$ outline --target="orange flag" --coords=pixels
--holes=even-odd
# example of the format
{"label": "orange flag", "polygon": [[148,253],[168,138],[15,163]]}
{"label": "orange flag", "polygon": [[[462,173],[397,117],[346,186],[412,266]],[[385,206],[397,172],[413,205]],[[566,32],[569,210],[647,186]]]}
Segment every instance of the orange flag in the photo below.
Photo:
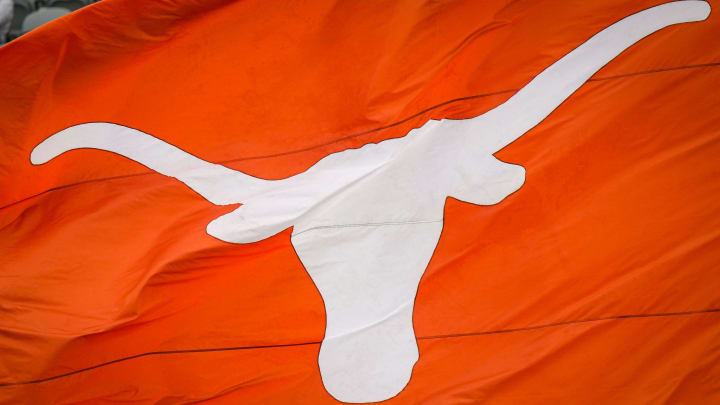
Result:
{"label": "orange flag", "polygon": [[299,404],[367,403],[410,404],[720,404],[720,203],[720,97],[720,19],[715,1],[460,1],[313,2],[105,0],[56,20],[0,48],[0,404]]}

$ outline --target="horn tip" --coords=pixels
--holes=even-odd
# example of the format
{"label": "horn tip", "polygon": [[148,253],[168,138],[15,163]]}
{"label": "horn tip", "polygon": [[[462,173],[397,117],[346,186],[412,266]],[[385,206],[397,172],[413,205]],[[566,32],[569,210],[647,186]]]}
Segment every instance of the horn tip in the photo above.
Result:
{"label": "horn tip", "polygon": [[692,14],[690,21],[702,21],[707,19],[710,14],[712,9],[710,5],[707,1],[703,0],[692,0],[688,1],[678,2],[687,4],[689,10]]}
{"label": "horn tip", "polygon": [[46,146],[47,139],[36,146],[32,151],[30,155],[30,162],[34,165],[41,165],[46,163],[54,157],[50,152]]}

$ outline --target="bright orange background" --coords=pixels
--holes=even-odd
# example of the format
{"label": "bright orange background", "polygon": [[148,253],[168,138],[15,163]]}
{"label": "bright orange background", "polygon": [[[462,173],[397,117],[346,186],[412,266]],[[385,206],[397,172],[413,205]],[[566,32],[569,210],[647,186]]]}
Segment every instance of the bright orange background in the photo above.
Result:
{"label": "bright orange background", "polygon": [[[98,151],[72,151],[41,167],[29,164],[30,150],[52,133],[78,123],[107,120],[143,130],[203,158],[265,178],[280,178],[302,171],[329,153],[400,135],[432,118],[472,118],[506,100],[513,92],[449,103],[389,129],[364,134],[455,98],[518,89],[547,66],[609,24],[662,1],[482,1],[244,2],[106,0],[45,26],[0,49],[0,383],[40,379],[147,352],[308,343],[298,346],[145,356],[43,383],[0,387],[0,404],[190,403],[233,404],[338,403],[323,390],[316,358],[324,329],[323,301],[290,246],[289,231],[253,245],[229,245],[205,234],[206,223],[233,207],[215,207],[181,184],[120,156]],[[442,239],[419,288],[414,319],[421,354],[408,387],[387,404],[720,404],[720,312],[698,312],[720,308],[720,97],[720,2],[711,2],[715,9],[707,21],[666,28],[632,47],[603,69],[583,87],[536,128],[498,154],[500,159],[527,167],[527,183],[503,203],[486,208],[449,200]],[[574,322],[587,319],[682,312],[694,314]],[[545,328],[482,334],[566,322]],[[672,70],[612,78],[616,76],[664,69]]]}

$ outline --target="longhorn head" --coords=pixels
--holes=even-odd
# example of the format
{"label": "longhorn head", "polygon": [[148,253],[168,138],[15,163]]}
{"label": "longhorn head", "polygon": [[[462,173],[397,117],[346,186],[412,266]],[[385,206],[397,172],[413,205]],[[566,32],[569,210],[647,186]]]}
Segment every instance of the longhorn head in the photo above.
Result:
{"label": "longhorn head", "polygon": [[411,318],[418,284],[438,242],[443,222],[443,207],[447,196],[478,205],[496,204],[523,185],[525,168],[499,161],[492,155],[537,125],[606,63],[640,39],[669,25],[706,19],[711,9],[705,1],[679,1],[657,6],[630,16],[606,28],[544,70],[503,104],[473,119],[431,121],[401,137],[328,155],[304,172],[282,180],[266,181],[201,159],[141,131],[110,123],[88,123],[70,127],[47,138],[32,151],[31,162],[40,165],[67,151],[80,148],[93,148],[113,152],[134,160],[162,174],[176,178],[215,205],[243,203],[239,208],[208,223],[207,233],[223,241],[240,244],[257,242],[293,226],[291,243],[322,296],[327,314],[326,329],[319,356],[319,365],[325,389],[338,400],[354,403],[380,401],[395,396],[406,386],[419,355]]}

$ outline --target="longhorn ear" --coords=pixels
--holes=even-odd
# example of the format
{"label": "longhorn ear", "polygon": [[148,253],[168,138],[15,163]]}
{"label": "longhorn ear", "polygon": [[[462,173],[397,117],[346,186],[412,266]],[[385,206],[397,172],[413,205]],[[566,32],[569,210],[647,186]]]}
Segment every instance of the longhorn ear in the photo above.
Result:
{"label": "longhorn ear", "polygon": [[474,162],[470,169],[463,167],[459,173],[458,180],[450,196],[462,201],[479,205],[495,205],[517,190],[524,184],[526,171],[523,166],[502,162],[492,155],[480,162]]}
{"label": "longhorn ear", "polygon": [[217,218],[208,224],[206,229],[208,234],[226,242],[241,244],[252,243],[268,238],[294,225],[298,219],[314,203],[314,199],[303,198],[304,194],[301,187],[288,181],[282,181],[275,185],[274,189],[267,190],[267,192],[244,201],[242,206],[231,212]]}
{"label": "longhorn ear", "polygon": [[221,216],[212,221],[207,225],[206,230],[208,234],[216,238],[229,243],[240,244],[246,244],[260,241],[275,235],[293,225],[292,220],[285,220],[273,221],[279,219],[253,212],[257,206],[249,205],[244,205],[229,213]]}

